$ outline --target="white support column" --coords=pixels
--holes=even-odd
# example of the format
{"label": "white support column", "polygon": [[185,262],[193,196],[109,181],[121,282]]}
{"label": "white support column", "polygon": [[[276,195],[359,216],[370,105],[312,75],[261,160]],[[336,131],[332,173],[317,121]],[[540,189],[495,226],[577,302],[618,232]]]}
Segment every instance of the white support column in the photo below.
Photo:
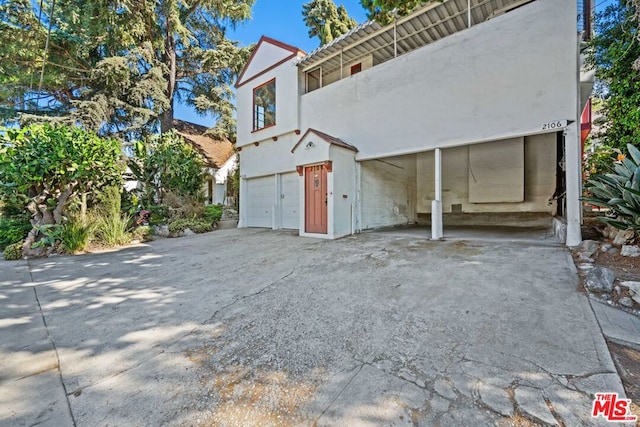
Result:
{"label": "white support column", "polygon": [[442,239],[443,235],[442,205],[442,172],[441,149],[437,148],[435,151],[435,200],[432,201],[431,212],[432,236],[432,240],[437,240]]}
{"label": "white support column", "polygon": [[276,230],[281,228],[281,174],[276,173],[274,176],[275,180],[275,198],[272,210],[272,229]]}
{"label": "white support column", "polygon": [[566,189],[566,212],[567,228],[566,245],[570,247],[578,246],[582,242],[581,229],[581,211],[582,207],[580,198],[581,196],[581,146],[580,133],[578,130],[578,121],[575,121],[568,125],[564,132],[565,140],[565,167]]}
{"label": "white support column", "polygon": [[247,205],[246,207],[247,199],[247,181],[245,175],[240,175],[239,196],[239,221],[237,227],[239,228],[243,228],[247,227]]}

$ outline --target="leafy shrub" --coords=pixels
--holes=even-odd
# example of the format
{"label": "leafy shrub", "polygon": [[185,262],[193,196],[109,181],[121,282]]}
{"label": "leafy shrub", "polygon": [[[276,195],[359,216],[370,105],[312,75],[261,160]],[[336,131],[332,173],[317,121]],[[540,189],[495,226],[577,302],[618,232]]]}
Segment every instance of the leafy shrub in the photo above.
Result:
{"label": "leafy shrub", "polygon": [[181,195],[170,191],[165,194],[164,201],[167,208],[169,216],[169,223],[179,218],[187,219],[198,218],[202,218],[204,211],[204,203],[197,197],[186,195]]}
{"label": "leafy shrub", "polygon": [[94,217],[95,225],[95,229],[93,235],[93,241],[102,246],[111,247],[125,245],[131,241],[131,235],[127,232],[131,218],[127,215],[118,214],[106,215],[102,214]]}
{"label": "leafy shrub", "polygon": [[11,244],[19,242],[23,240],[31,229],[31,222],[26,218],[8,218],[0,217],[0,249],[1,249]]}
{"label": "leafy shrub", "polygon": [[148,207],[148,209],[151,214],[149,222],[154,225],[167,223],[169,216],[168,207],[163,205],[153,205]]}
{"label": "leafy shrub", "polygon": [[132,232],[132,237],[134,240],[147,241],[153,240],[152,235],[152,228],[149,226],[141,226],[134,228]]}
{"label": "leafy shrub", "polygon": [[203,216],[204,220],[212,224],[217,223],[221,219],[222,215],[222,207],[218,205],[208,205],[204,207],[204,211]]}
{"label": "leafy shrub", "polygon": [[169,223],[168,227],[170,235],[174,236],[182,232],[188,228],[195,233],[202,233],[207,232],[212,230],[212,224],[202,220],[192,219],[179,218]]}
{"label": "leafy shrub", "polygon": [[604,217],[597,218],[601,221],[619,229],[627,229],[640,230],[640,150],[629,143],[628,149],[631,159],[627,158],[615,162],[609,173],[595,175],[588,180],[587,191],[591,194],[583,199],[594,205],[610,209],[616,218]]}
{"label": "leafy shrub", "polygon": [[64,227],[61,237],[61,241],[63,248],[66,252],[73,253],[84,251],[88,246],[94,230],[94,226],[86,221],[82,221],[76,218],[72,218]]}
{"label": "leafy shrub", "polygon": [[64,226],[57,224],[45,224],[40,226],[36,226],[35,229],[37,230],[40,237],[39,240],[32,244],[32,248],[47,247],[54,248],[57,244],[61,242]]}
{"label": "leafy shrub", "polygon": [[129,225],[131,221],[131,217],[121,213],[121,189],[118,187],[108,187],[98,196],[99,204],[92,213],[90,221],[95,225],[93,236],[93,241],[102,246],[111,247],[125,245],[131,241],[131,236],[128,232]]}
{"label": "leafy shrub", "polygon": [[17,242],[7,246],[4,250],[3,255],[6,260],[18,260],[22,259],[22,248],[23,242]]}

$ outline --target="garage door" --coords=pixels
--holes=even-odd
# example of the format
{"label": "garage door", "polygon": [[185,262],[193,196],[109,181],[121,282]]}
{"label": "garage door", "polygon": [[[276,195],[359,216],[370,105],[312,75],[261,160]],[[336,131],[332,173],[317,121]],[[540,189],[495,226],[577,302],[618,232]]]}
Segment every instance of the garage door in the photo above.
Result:
{"label": "garage door", "polygon": [[252,227],[272,227],[272,211],[275,200],[275,179],[273,175],[265,177],[248,179],[246,184],[247,194],[247,226]]}
{"label": "garage door", "polygon": [[300,178],[297,173],[288,173],[282,175],[281,187],[282,191],[281,200],[281,210],[282,214],[281,223],[282,228],[295,229],[299,229],[299,182]]}

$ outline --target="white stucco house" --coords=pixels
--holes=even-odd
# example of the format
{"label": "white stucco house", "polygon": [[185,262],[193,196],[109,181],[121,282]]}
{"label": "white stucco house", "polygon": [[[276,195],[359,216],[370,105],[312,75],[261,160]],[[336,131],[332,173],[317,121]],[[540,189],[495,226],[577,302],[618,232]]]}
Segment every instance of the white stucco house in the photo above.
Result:
{"label": "white stucco house", "polygon": [[591,91],[594,76],[582,73],[580,52],[582,33],[578,31],[576,2],[569,0],[448,0],[428,4],[384,27],[370,21],[308,54],[294,47],[267,37],[261,37],[237,82],[237,148],[240,152],[240,227],[296,228],[302,236],[336,238],[368,229],[408,224],[431,224],[431,238],[442,238],[444,226],[459,217],[476,218],[479,223],[502,223],[502,218],[521,221],[558,220],[566,231],[566,244],[572,246],[581,241],[581,148],[580,115]]}

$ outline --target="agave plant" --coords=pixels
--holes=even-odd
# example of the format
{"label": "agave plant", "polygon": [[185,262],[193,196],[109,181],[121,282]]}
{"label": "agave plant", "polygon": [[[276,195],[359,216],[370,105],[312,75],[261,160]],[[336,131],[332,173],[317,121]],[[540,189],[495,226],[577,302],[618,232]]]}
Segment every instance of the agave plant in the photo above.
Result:
{"label": "agave plant", "polygon": [[631,158],[627,157],[619,161],[614,162],[608,173],[595,175],[587,181],[586,188],[590,196],[582,198],[587,202],[597,206],[610,209],[613,217],[600,217],[599,220],[619,229],[632,229],[636,231],[640,230],[640,150],[629,143],[627,148]]}

